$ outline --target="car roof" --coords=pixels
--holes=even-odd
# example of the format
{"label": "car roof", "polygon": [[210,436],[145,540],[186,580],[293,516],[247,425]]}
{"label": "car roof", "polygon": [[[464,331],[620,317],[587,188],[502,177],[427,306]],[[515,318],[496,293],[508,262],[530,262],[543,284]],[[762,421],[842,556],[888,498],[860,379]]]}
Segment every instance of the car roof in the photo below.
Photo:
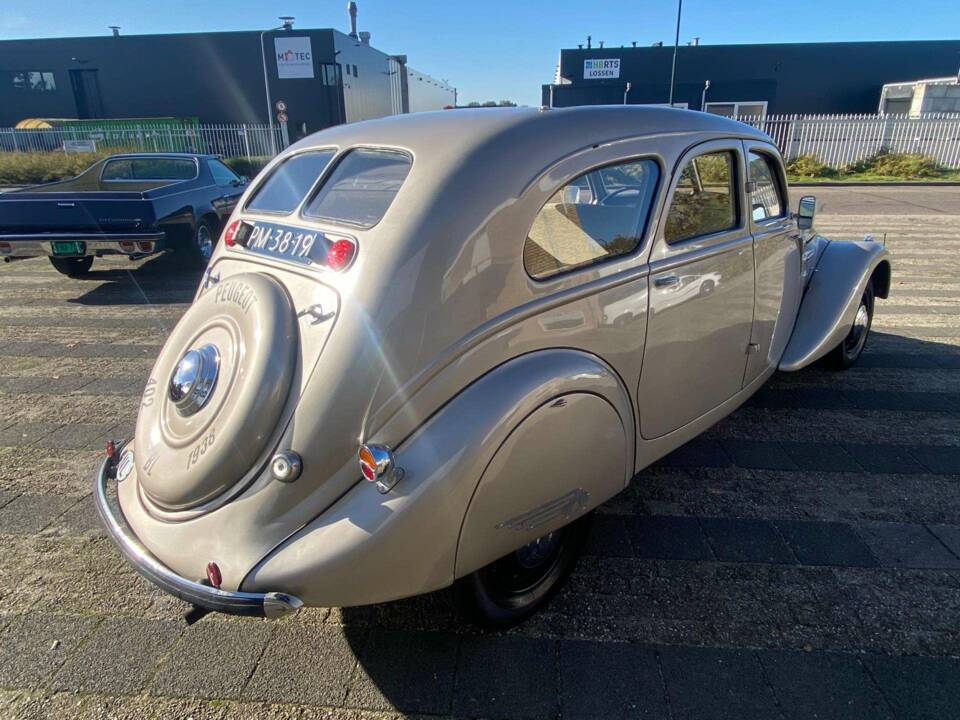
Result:
{"label": "car roof", "polygon": [[766,134],[748,125],[715,114],[664,107],[609,105],[566,108],[494,108],[456,109],[399,115],[333,127],[310,136],[292,147],[298,149],[336,145],[380,144],[405,148],[415,153],[464,152],[471,146],[485,146],[492,150],[500,143],[509,144],[509,152],[516,152],[516,143],[536,143],[549,142],[558,157],[592,143],[669,133],[702,134],[709,137],[732,136],[772,142]]}
{"label": "car roof", "polygon": [[209,154],[199,153],[161,152],[135,152],[133,153],[122,153],[109,155],[104,159],[133,158],[162,158],[185,159],[193,159],[216,158],[217,156]]}

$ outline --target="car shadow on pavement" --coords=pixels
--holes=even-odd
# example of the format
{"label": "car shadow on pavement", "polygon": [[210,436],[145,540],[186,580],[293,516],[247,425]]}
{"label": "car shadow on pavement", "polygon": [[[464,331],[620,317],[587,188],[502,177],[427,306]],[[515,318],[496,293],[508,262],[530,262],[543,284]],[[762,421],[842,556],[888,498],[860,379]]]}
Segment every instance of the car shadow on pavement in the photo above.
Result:
{"label": "car shadow on pavement", "polygon": [[185,264],[183,258],[175,253],[165,253],[148,259],[141,264],[125,268],[121,266],[98,270],[95,262],[93,269],[83,278],[88,282],[98,282],[99,284],[75,298],[67,299],[68,303],[92,306],[105,306],[151,304],[157,305],[190,303],[202,276],[202,271]]}

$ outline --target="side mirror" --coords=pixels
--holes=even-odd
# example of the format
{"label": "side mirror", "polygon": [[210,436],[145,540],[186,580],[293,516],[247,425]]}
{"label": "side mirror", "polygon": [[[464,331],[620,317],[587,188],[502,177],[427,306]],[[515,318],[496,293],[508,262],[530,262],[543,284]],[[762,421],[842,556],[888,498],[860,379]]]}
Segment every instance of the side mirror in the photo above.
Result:
{"label": "side mirror", "polygon": [[801,230],[807,230],[812,228],[816,209],[816,198],[813,196],[804,196],[800,199],[797,217],[797,227]]}

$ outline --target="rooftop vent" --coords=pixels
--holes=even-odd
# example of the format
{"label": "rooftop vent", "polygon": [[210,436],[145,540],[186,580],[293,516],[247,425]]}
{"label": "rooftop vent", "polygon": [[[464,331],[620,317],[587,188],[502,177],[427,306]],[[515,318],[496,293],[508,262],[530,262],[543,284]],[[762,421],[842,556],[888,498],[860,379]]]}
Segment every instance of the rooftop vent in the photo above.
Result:
{"label": "rooftop vent", "polygon": [[113,37],[118,37],[120,36],[120,32],[121,26],[108,26],[110,30],[111,29]]}
{"label": "rooftop vent", "polygon": [[350,18],[351,28],[349,35],[355,39],[358,39],[357,24],[357,3],[352,0],[349,1],[347,7]]}
{"label": "rooftop vent", "polygon": [[280,16],[279,18],[282,24],[282,28],[287,31],[293,30],[295,17],[291,16]]}
{"label": "rooftop vent", "polygon": [[357,34],[359,35],[359,39],[362,44],[369,45],[371,37],[371,33],[367,31],[361,31]]}

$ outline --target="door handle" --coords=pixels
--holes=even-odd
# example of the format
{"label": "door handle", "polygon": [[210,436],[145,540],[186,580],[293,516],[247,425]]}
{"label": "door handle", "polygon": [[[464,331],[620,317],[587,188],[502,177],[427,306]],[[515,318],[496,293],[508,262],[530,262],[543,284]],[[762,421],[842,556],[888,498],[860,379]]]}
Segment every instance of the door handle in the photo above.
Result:
{"label": "door handle", "polygon": [[654,283],[655,287],[671,287],[679,284],[679,277],[673,273],[669,275],[661,276],[654,279]]}

